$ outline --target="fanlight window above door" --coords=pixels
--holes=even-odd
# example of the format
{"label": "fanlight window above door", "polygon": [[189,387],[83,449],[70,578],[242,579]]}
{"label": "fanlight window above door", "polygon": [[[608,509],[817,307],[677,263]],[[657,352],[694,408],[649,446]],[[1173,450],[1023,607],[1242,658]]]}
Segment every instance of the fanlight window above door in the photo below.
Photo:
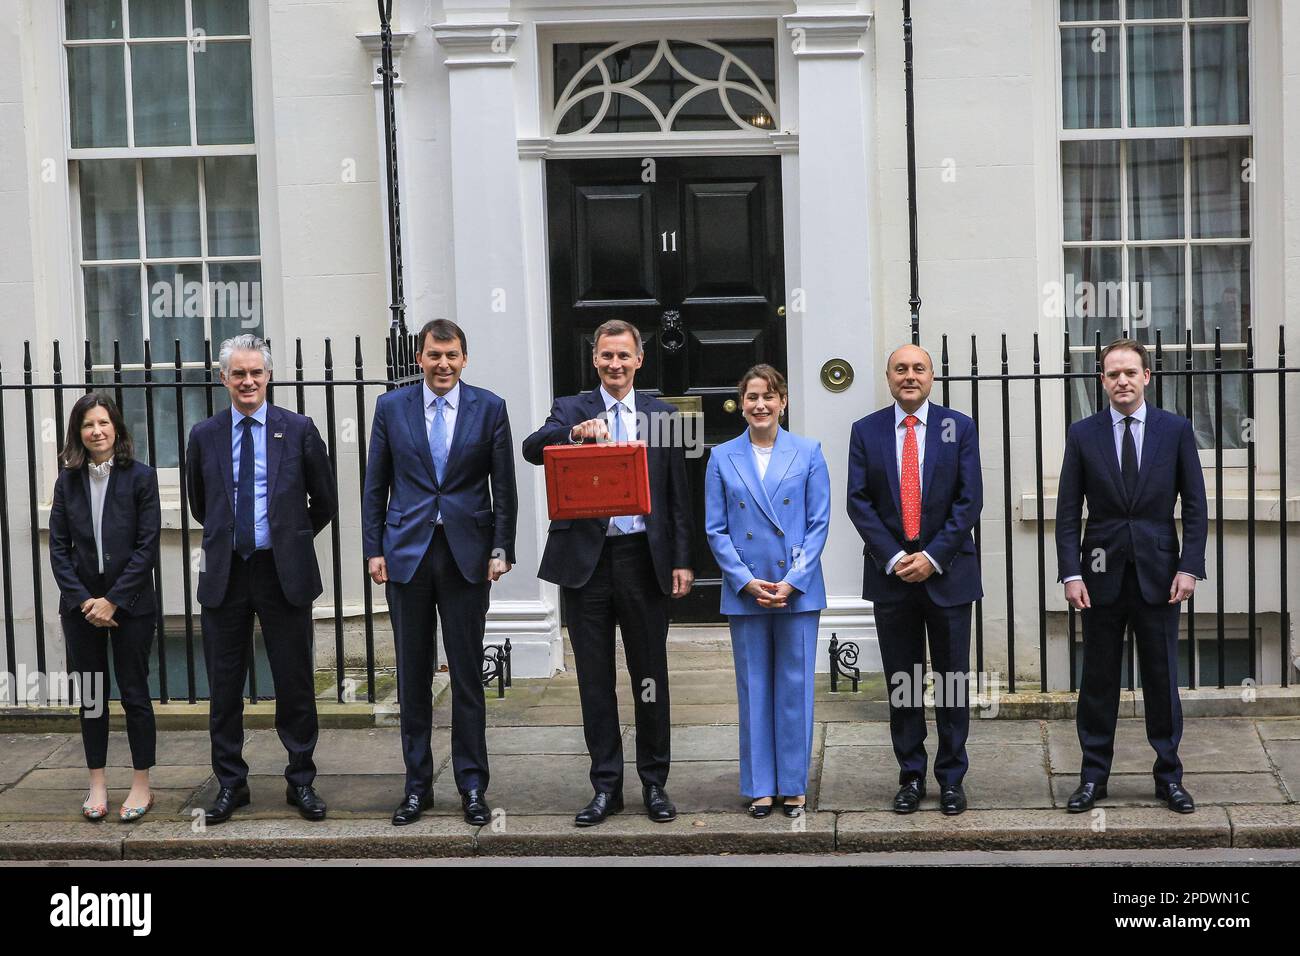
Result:
{"label": "fanlight window above door", "polygon": [[559,136],[618,133],[660,133],[725,130],[752,133],[771,132],[776,126],[774,42],[770,39],[711,41],[662,39],[613,43],[560,43],[553,46],[554,90],[553,133]]}

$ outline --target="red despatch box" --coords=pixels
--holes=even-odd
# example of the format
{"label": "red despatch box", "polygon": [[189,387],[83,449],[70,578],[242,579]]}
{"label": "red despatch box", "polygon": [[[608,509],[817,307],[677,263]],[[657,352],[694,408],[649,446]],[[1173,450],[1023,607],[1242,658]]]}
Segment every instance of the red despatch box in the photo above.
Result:
{"label": "red despatch box", "polygon": [[621,442],[546,446],[543,451],[549,514],[550,519],[606,518],[616,516],[649,514],[651,510],[647,449],[645,442]]}

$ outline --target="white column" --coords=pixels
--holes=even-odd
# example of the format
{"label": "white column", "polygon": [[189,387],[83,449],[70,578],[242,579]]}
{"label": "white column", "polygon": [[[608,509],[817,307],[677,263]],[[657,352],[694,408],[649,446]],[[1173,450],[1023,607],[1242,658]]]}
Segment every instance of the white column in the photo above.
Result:
{"label": "white column", "polygon": [[[797,230],[797,247],[788,297],[788,366],[795,371],[792,400],[796,431],[821,435],[832,481],[832,530],[822,562],[829,604],[822,616],[817,669],[827,669],[826,648],[832,634],[860,645],[860,667],[879,670],[880,656],[870,604],[861,599],[862,543],[846,515],[847,449],[851,423],[872,410],[876,365],[870,258],[870,224],[874,169],[869,140],[871,75],[862,43],[872,17],[838,5],[798,3],[798,12],[783,18],[797,66],[798,101],[797,222],[787,222],[787,231]],[[854,371],[854,383],[838,394],[821,384],[822,364],[833,358],[847,359]]]}
{"label": "white column", "polygon": [[494,585],[487,626],[489,642],[512,640],[514,673],[520,676],[546,676],[563,667],[562,644],[550,586],[535,578],[546,511],[543,487],[535,468],[519,456],[520,441],[541,422],[533,420],[535,378],[548,375],[549,343],[532,341],[527,298],[525,242],[512,51],[519,34],[519,24],[508,20],[506,8],[496,8],[490,18],[481,13],[473,22],[450,22],[434,25],[434,35],[446,54],[450,103],[450,153],[455,302],[455,317],[468,336],[467,381],[487,387],[504,398],[510,410],[519,490],[519,513],[515,569]]}

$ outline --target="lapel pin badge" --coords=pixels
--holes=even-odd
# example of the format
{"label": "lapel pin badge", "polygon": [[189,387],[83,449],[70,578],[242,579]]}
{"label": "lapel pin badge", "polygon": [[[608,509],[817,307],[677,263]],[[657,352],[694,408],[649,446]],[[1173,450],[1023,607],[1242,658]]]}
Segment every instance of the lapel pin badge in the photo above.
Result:
{"label": "lapel pin badge", "polygon": [[281,439],[285,436],[283,432],[277,432],[272,436],[276,439]]}

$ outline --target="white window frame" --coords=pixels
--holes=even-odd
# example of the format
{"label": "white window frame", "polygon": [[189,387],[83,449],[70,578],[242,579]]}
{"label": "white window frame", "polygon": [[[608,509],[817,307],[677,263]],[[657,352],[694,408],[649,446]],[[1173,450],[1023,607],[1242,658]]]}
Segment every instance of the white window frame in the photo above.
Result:
{"label": "white window frame", "polygon": [[[1057,282],[1065,277],[1065,251],[1070,248],[1120,248],[1123,328],[1128,329],[1130,278],[1129,249],[1145,246],[1180,246],[1184,249],[1183,292],[1185,332],[1192,320],[1193,286],[1191,251],[1195,245],[1245,245],[1249,247],[1251,321],[1257,310],[1258,280],[1257,242],[1259,231],[1254,180],[1248,186],[1250,219],[1247,237],[1191,238],[1191,141],[1196,139],[1249,138],[1252,157],[1258,157],[1258,90],[1257,21],[1254,0],[1248,3],[1245,17],[1190,18],[1190,0],[1182,0],[1182,17],[1124,20],[1129,0],[1117,0],[1120,19],[1069,21],[1060,20],[1060,0],[1051,0],[1051,22],[1055,89],[1056,169]],[[1247,125],[1192,126],[1190,24],[1205,25],[1248,23],[1249,84]],[[1085,30],[1114,28],[1119,34],[1120,126],[1102,129],[1065,129],[1063,121],[1061,39],[1063,29],[1079,28]],[[1118,240],[1065,240],[1064,235],[1064,187],[1061,144],[1072,141],[1115,141],[1119,143],[1120,214],[1121,236]],[[1182,28],[1183,125],[1133,128],[1129,124],[1127,27],[1133,26],[1176,26]],[[1176,139],[1183,142],[1183,208],[1184,236],[1178,239],[1138,240],[1129,239],[1128,172],[1128,142],[1145,139]],[[1244,469],[1248,461],[1245,448],[1224,448],[1223,466]],[[1185,354],[1185,338],[1175,343],[1162,343],[1166,364],[1173,356],[1181,369]],[[1071,342],[1071,355],[1094,355],[1095,343]],[[1245,342],[1222,342],[1223,353],[1246,352]],[[1214,343],[1193,343],[1192,352],[1214,355]],[[1256,367],[1262,354],[1259,323],[1254,323]],[[1203,465],[1213,465],[1215,450],[1199,449]],[[1062,333],[1069,318],[1062,317]]]}

